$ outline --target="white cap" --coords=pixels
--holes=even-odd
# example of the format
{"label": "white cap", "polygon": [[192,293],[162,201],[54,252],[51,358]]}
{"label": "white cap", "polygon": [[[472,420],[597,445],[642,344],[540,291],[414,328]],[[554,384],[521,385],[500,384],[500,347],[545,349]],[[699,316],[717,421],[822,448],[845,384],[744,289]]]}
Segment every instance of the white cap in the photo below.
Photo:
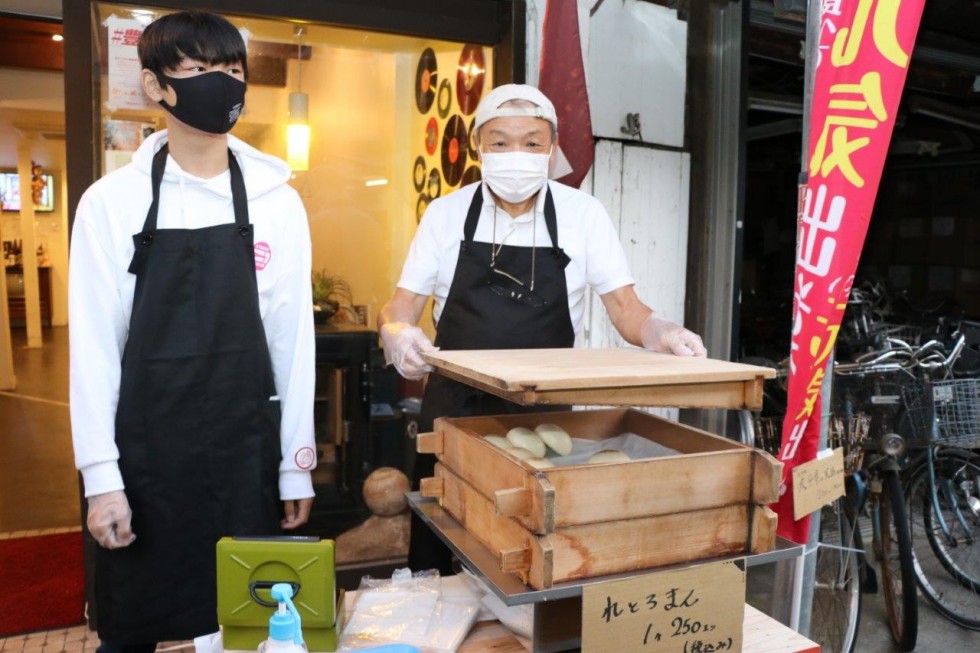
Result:
{"label": "white cap", "polygon": [[[478,129],[485,123],[496,118],[504,117],[523,116],[535,117],[546,120],[551,123],[556,131],[558,127],[557,115],[553,103],[537,88],[529,85],[521,84],[506,84],[495,88],[482,98],[476,110],[474,129]],[[537,106],[531,107],[510,106],[500,107],[511,100],[524,100],[532,103]]]}

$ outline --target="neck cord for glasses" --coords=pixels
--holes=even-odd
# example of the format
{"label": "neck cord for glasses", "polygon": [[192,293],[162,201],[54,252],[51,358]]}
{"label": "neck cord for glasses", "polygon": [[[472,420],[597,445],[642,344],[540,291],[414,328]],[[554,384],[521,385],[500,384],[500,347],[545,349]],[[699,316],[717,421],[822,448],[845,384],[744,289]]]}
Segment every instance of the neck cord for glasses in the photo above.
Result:
{"label": "neck cord for glasses", "polygon": [[[496,245],[496,231],[497,205],[494,201],[491,252],[491,268],[495,268],[495,260],[497,255],[504,244],[506,237],[502,238],[500,245]],[[532,271],[529,289],[532,293],[534,291],[535,281],[536,247],[536,213],[532,208]],[[506,274],[510,277],[512,275]]]}

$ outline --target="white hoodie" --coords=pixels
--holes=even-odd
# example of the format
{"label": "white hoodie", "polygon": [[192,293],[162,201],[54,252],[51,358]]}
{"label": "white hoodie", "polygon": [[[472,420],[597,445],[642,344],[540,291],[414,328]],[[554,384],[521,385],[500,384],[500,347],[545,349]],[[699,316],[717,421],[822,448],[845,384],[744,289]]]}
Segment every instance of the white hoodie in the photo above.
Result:
{"label": "white hoodie", "polygon": [[[129,164],[93,183],[80,200],[73,228],[69,274],[70,409],[76,465],[83,475],[86,497],[124,488],[118,462],[114,425],[119,393],[122,354],[127,341],[136,277],[127,271],[134,252],[133,235],[141,231],[152,199],[150,171],[153,156],[166,141],[166,131],[160,131],[146,139]],[[227,142],[242,169],[249,202],[249,218],[254,227],[259,306],[269,348],[282,412],[281,434],[280,497],[284,500],[313,497],[310,471],[315,464],[313,409],[315,357],[310,280],[311,244],[305,210],[297,193],[286,183],[291,173],[284,161],[264,154],[230,135]],[[168,158],[162,183],[158,229],[194,229],[235,222],[228,170],[212,179],[202,179],[184,172],[172,157]]]}

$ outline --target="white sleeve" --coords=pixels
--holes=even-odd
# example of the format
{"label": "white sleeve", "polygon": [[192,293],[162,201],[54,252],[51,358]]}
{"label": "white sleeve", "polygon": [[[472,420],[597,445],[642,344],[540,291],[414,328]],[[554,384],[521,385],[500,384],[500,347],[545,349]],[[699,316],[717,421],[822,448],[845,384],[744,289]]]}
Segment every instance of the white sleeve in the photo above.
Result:
{"label": "white sleeve", "polygon": [[315,380],[315,346],[311,286],[311,242],[306,212],[298,196],[292,194],[291,207],[282,213],[289,218],[282,235],[281,251],[289,252],[288,264],[277,279],[274,292],[264,319],[264,327],[271,356],[276,387],[280,399],[281,415],[280,435],[282,459],[280,464],[279,487],[281,500],[309,498],[315,496],[310,473],[316,462],[313,413]]}
{"label": "white sleeve", "polygon": [[440,249],[437,236],[439,229],[437,225],[443,213],[437,206],[430,205],[421,220],[404,263],[401,276],[397,286],[420,295],[428,296],[432,294],[435,289],[438,279],[440,256]]}
{"label": "white sleeve", "polygon": [[90,191],[81,197],[72,233],[68,291],[70,355],[70,413],[75,462],[83,477],[86,497],[123,489],[124,485],[118,464],[119,454],[115,441],[115,416],[119,395],[122,353],[129,332],[114,263],[107,251],[111,251],[107,233],[99,233],[98,225],[104,220],[105,209],[95,194]]}
{"label": "white sleeve", "polygon": [[629,271],[629,267],[621,241],[605,209],[599,201],[595,200],[588,209],[588,238],[586,250],[587,256],[586,266],[587,282],[600,296],[624,286],[633,285],[635,281]]}

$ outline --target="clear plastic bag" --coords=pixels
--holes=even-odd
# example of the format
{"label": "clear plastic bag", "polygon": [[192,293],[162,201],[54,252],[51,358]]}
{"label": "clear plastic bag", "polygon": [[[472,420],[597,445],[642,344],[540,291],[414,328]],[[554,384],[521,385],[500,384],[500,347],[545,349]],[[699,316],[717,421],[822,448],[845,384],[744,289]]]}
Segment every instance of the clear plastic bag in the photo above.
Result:
{"label": "clear plastic bag", "polygon": [[439,573],[434,569],[414,574],[408,569],[398,569],[390,579],[362,578],[352,612],[341,638],[340,651],[353,651],[388,643],[410,644],[428,653],[451,653],[457,649],[471,628],[479,609],[478,602],[462,600],[442,601]]}
{"label": "clear plastic bag", "polygon": [[413,574],[407,567],[395,571],[390,579],[377,579],[367,576],[363,577],[359,586],[355,605],[342,635],[341,646],[350,649],[358,649],[366,646],[387,643],[403,643],[419,646],[425,643],[425,636],[437,615],[440,594],[439,575],[435,569]]}

